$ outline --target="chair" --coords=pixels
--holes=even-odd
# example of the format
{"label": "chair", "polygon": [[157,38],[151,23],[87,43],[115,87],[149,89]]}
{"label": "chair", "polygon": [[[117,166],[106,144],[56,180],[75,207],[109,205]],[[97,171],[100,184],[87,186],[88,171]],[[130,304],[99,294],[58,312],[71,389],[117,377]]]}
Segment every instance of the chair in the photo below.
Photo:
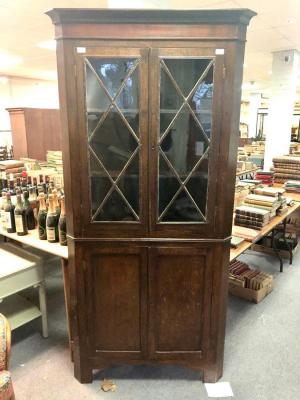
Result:
{"label": "chair", "polygon": [[6,318],[0,313],[0,400],[14,400],[15,398],[11,377],[10,373],[8,370],[8,366],[10,353],[11,337],[11,333],[9,324]]}

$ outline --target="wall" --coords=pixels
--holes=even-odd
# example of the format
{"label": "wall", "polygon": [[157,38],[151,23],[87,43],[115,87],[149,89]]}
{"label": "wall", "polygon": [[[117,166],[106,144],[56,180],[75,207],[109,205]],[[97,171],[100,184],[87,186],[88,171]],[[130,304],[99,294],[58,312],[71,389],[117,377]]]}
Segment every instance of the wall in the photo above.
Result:
{"label": "wall", "polygon": [[0,77],[0,146],[6,145],[11,146],[11,137],[10,130],[10,121],[8,112],[5,109],[9,107],[25,107],[48,108],[57,108],[59,107],[57,82],[17,77],[7,77],[9,78]]}

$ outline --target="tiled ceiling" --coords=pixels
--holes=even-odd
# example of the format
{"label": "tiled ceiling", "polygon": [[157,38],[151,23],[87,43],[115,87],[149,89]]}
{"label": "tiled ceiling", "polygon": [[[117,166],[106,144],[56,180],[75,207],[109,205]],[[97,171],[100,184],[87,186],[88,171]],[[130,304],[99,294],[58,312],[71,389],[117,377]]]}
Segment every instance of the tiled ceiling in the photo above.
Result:
{"label": "tiled ceiling", "polygon": [[[43,13],[48,10],[55,7],[121,7],[125,2],[117,0],[4,0],[0,0],[0,75],[14,75],[54,80],[56,79],[56,68],[55,51],[41,48],[36,44],[53,39],[54,31],[50,18]],[[300,0],[230,0],[226,1],[190,0],[127,0],[126,7],[132,7],[189,8],[250,8],[259,14],[251,21],[248,33],[248,42],[246,48],[244,75],[244,82],[255,81],[258,90],[267,91],[270,81],[270,75],[272,56],[272,51],[287,49],[300,49]],[[12,65],[1,62],[2,53],[16,57],[16,63]]]}

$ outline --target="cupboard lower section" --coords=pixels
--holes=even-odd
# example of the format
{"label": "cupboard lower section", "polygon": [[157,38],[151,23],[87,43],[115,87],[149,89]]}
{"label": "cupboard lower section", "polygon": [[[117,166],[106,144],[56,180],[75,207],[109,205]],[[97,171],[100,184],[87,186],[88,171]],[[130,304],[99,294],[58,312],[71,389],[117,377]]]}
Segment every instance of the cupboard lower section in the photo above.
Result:
{"label": "cupboard lower section", "polygon": [[229,259],[229,247],[227,243],[174,243],[142,244],[134,242],[109,242],[85,241],[74,244],[74,257],[71,261],[72,276],[73,310],[74,351],[75,377],[82,382],[90,382],[92,378],[92,370],[104,368],[112,364],[136,364],[149,363],[178,364],[202,371],[204,381],[215,382],[222,374],[225,321],[226,285],[227,266]]}

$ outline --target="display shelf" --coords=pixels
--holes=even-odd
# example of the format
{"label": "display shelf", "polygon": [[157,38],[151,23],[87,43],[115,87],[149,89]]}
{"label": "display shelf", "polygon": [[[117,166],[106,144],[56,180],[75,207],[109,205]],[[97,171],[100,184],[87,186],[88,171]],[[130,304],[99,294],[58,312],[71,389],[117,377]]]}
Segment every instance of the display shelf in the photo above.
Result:
{"label": "display shelf", "polygon": [[59,257],[66,259],[68,258],[68,250],[67,246],[62,246],[58,243],[49,243],[48,241],[39,239],[37,230],[29,231],[28,235],[22,236],[17,235],[17,233],[9,233],[0,226],[0,234],[8,238],[33,247]]}
{"label": "display shelf", "polygon": [[22,296],[17,294],[14,294],[4,299],[0,304],[0,310],[2,314],[6,316],[9,321],[12,330],[13,330],[37,318],[41,317],[42,314],[39,308],[30,302]]}

